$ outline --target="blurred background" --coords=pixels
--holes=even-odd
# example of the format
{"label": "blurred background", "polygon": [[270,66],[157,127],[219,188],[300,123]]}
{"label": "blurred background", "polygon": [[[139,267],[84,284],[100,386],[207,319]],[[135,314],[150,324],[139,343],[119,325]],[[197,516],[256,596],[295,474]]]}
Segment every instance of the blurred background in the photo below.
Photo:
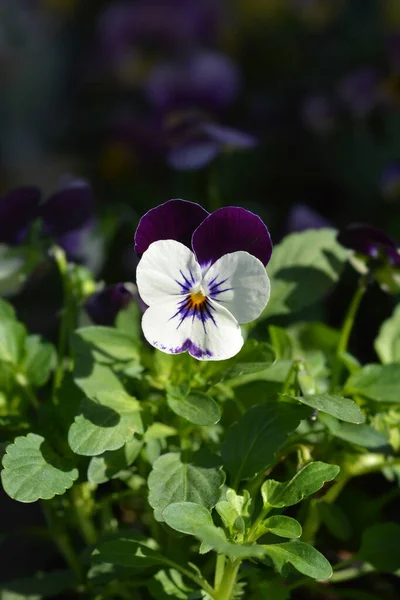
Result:
{"label": "blurred background", "polygon": [[[0,196],[19,186],[37,185],[46,198],[67,181],[87,180],[93,189],[94,213],[86,215],[84,236],[79,237],[79,253],[72,257],[88,267],[107,284],[134,280],[136,263],[132,238],[139,218],[148,209],[175,196],[200,203],[210,211],[224,205],[241,205],[263,216],[276,244],[289,232],[324,226],[340,227],[358,221],[373,223],[400,240],[400,0],[77,0],[0,0]],[[31,331],[55,340],[61,293],[58,275],[38,268],[18,293],[9,292],[18,312]],[[352,344],[360,359],[373,360],[372,341],[382,320],[390,314],[394,301],[375,287],[363,304]],[[322,304],[303,317],[339,326],[355,285],[356,276],[349,268],[338,290]],[[15,548],[10,547],[2,576],[9,578],[19,572],[13,552],[21,565],[25,548],[34,571],[35,554],[17,540]],[[23,505],[7,501],[22,529],[31,518]],[[68,219],[77,207],[65,201],[61,214]],[[0,253],[0,276],[7,269]]]}

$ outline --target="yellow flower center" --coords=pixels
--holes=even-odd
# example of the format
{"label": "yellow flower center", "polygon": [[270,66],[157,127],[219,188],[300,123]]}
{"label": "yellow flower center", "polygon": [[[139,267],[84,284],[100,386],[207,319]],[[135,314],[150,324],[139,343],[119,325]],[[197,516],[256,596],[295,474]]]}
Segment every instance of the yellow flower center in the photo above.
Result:
{"label": "yellow flower center", "polygon": [[198,292],[192,293],[190,295],[190,300],[192,305],[195,306],[200,305],[204,303],[206,299],[206,297],[200,289]]}

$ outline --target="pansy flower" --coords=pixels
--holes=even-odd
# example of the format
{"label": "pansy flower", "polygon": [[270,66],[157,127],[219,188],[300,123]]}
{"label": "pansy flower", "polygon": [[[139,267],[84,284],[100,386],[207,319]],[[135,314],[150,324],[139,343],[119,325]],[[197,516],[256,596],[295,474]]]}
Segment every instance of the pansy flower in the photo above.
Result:
{"label": "pansy flower", "polygon": [[331,226],[330,222],[324,217],[307,205],[300,203],[296,203],[290,209],[286,227],[288,232],[300,232],[312,229],[330,228]]}
{"label": "pansy flower", "polygon": [[364,224],[352,224],[338,233],[337,240],[345,247],[354,251],[351,261],[354,267],[359,273],[364,275],[369,274],[373,276],[384,291],[395,293],[400,293],[400,250],[396,241],[380,229],[370,225]]}
{"label": "pansy flower", "polygon": [[119,312],[127,307],[133,299],[135,295],[135,287],[131,284],[120,283],[108,286],[92,294],[85,302],[84,307],[93,322],[99,325],[109,326],[113,325]]}
{"label": "pansy flower", "polygon": [[0,197],[0,243],[10,245],[18,245],[23,242],[26,235],[32,223],[38,215],[39,206],[41,198],[41,193],[38,188],[31,186],[23,186],[10,191],[6,194]]}
{"label": "pansy flower", "polygon": [[272,254],[272,244],[268,230],[260,218],[249,211],[238,207],[224,207],[210,214],[199,205],[178,199],[167,202],[145,214],[140,221],[135,236],[135,250],[141,257],[137,269],[137,284],[140,297],[148,306],[142,318],[143,333],[148,342],[156,348],[170,354],[186,352],[200,360],[220,360],[230,358],[240,351],[243,341],[240,325],[255,320],[261,313],[269,300],[270,284],[265,268]]}

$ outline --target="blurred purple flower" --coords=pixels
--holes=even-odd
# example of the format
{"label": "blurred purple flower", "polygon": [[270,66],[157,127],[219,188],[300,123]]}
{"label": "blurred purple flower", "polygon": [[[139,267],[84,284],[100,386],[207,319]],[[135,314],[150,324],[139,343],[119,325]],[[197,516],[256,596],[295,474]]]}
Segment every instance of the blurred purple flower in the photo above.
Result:
{"label": "blurred purple flower", "polygon": [[163,111],[176,110],[183,108],[194,107],[206,110],[217,110],[227,105],[234,99],[238,92],[240,83],[240,77],[236,65],[225,55],[213,52],[199,52],[184,60],[163,64],[154,68],[149,75],[145,88],[150,103],[156,108]]}
{"label": "blurred purple flower", "polygon": [[301,109],[301,114],[303,123],[308,129],[317,134],[324,134],[329,133],[333,129],[335,121],[335,107],[333,101],[322,95],[315,94],[309,96],[304,99]]}
{"label": "blurred purple flower", "polygon": [[85,309],[93,322],[99,325],[113,325],[118,313],[123,309],[127,307],[134,298],[134,293],[131,284],[118,283],[107,287],[91,295],[84,304]]}
{"label": "blurred purple flower", "polygon": [[328,228],[332,226],[330,222],[325,218],[308,206],[304,204],[295,204],[290,210],[286,228],[288,232],[299,232],[311,229],[315,229]]}
{"label": "blurred purple flower", "polygon": [[400,162],[394,162],[387,165],[384,169],[381,175],[381,189],[384,195],[388,198],[393,198],[400,197]]}
{"label": "blurred purple flower", "polygon": [[379,87],[380,81],[380,77],[376,69],[369,67],[365,67],[357,70],[343,79],[338,88],[338,95],[340,99],[350,112],[355,116],[361,118],[367,117],[369,113],[377,107],[380,102],[381,98]]}
{"label": "blurred purple flower", "polygon": [[14,245],[23,242],[25,236],[30,226],[38,215],[38,210],[41,197],[41,193],[39,189],[35,187],[26,187],[15,188],[0,198],[0,243]]}
{"label": "blurred purple flower", "polygon": [[215,38],[220,26],[222,13],[222,6],[220,0],[151,0],[137,0],[136,2],[125,0],[110,5],[101,14],[98,26],[98,34],[103,53],[107,58],[114,62],[122,60],[135,49],[139,48],[162,51],[195,46],[199,44],[212,42]]}
{"label": "blurred purple flower", "polygon": [[358,254],[377,261],[386,261],[393,266],[400,267],[400,255],[398,252],[398,245],[396,241],[379,228],[366,224],[357,224],[351,225],[339,232],[337,238],[339,243],[345,247],[354,251]]}

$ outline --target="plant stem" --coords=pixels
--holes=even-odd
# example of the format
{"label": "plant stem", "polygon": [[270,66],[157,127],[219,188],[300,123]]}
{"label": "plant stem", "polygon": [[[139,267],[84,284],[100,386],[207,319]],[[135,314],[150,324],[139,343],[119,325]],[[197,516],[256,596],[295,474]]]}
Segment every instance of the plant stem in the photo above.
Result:
{"label": "plant stem", "polygon": [[68,565],[75,574],[79,582],[83,583],[84,579],[82,566],[70,540],[68,534],[63,525],[62,518],[58,517],[51,502],[52,501],[42,501],[41,505],[47,522],[49,531],[62,556],[63,556]]}
{"label": "plant stem", "polygon": [[219,587],[222,580],[225,568],[226,557],[222,554],[218,554],[216,560],[215,574],[214,581],[214,586],[217,591]]}
{"label": "plant stem", "polygon": [[53,382],[53,401],[57,404],[57,398],[56,394],[57,390],[61,385],[64,373],[64,360],[67,349],[68,336],[70,323],[70,314],[71,296],[70,284],[68,274],[68,265],[65,253],[62,248],[55,246],[52,250],[52,255],[57,265],[62,282],[63,292],[63,308],[61,314],[61,321],[58,348],[58,363],[55,372]]}
{"label": "plant stem", "polygon": [[339,383],[342,369],[342,358],[346,351],[357,313],[362,299],[367,289],[368,283],[366,277],[360,277],[357,288],[351,301],[344,319],[337,348],[332,372],[331,387],[331,392],[334,392]]}
{"label": "plant stem", "polygon": [[94,502],[92,496],[92,492],[88,484],[75,484],[70,491],[71,503],[75,518],[83,539],[87,545],[91,545],[95,543],[97,539],[97,532],[92,520],[91,516],[94,506]]}
{"label": "plant stem", "polygon": [[282,393],[283,394],[287,394],[290,390],[291,385],[293,377],[297,372],[298,370],[298,365],[297,361],[293,361],[285,380],[283,384]]}
{"label": "plant stem", "polygon": [[233,596],[234,588],[236,583],[237,575],[241,563],[241,559],[237,559],[233,562],[228,559],[226,563],[224,573],[219,586],[214,595],[214,600],[231,600]]}
{"label": "plant stem", "polygon": [[262,522],[273,507],[266,504],[261,510],[249,531],[246,540],[246,542],[253,542],[257,540],[259,536],[257,535],[257,531],[258,527],[260,524]]}

